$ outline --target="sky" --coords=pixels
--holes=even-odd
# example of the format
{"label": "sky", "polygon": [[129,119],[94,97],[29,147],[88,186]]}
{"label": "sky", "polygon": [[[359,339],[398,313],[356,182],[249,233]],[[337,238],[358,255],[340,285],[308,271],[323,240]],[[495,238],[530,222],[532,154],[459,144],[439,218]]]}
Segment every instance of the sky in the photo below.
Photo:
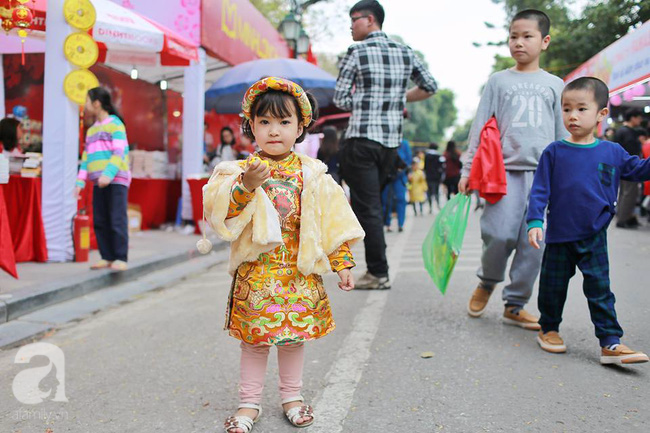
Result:
{"label": "sky", "polygon": [[[473,47],[472,42],[481,42],[505,40],[507,36],[504,26],[506,17],[503,5],[496,5],[490,0],[381,0],[386,14],[383,29],[386,33],[401,36],[407,44],[423,53],[440,88],[449,88],[455,92],[458,111],[458,125],[473,117],[480,98],[480,89],[489,77],[495,54],[509,55],[508,47]],[[337,54],[345,51],[352,42],[349,29],[348,9],[357,1],[339,0],[331,0],[311,7],[312,15],[327,17],[329,34],[319,36],[311,35],[314,51]],[[484,21],[494,24],[496,28],[490,29],[485,26]]]}

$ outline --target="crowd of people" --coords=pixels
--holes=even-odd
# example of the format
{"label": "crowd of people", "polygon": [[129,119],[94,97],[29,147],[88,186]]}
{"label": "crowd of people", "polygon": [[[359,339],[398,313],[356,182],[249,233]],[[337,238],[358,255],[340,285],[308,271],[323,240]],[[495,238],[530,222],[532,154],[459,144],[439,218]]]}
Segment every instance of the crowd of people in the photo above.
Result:
{"label": "crowd of people", "polygon": [[[559,332],[569,281],[578,267],[584,277],[584,291],[601,352],[600,363],[630,364],[648,362],[648,356],[621,343],[623,332],[616,316],[609,275],[607,228],[616,215],[618,228],[633,229],[640,225],[635,207],[639,205],[640,182],[650,182],[650,143],[640,110],[626,111],[623,125],[596,138],[593,131],[609,115],[607,85],[595,77],[583,77],[568,83],[540,68],[540,55],[551,44],[549,17],[542,11],[528,9],[515,14],[510,24],[508,45],[516,66],[493,74],[486,85],[469,135],[467,151],[462,156],[454,141],[448,142],[443,153],[436,142],[418,150],[402,137],[405,103],[421,101],[435,94],[438,84],[412,49],[389,38],[383,30],[384,10],[377,0],[361,0],[350,9],[350,28],[354,42],[341,61],[333,101],[341,109],[352,113],[343,137],[335,127],[325,127],[319,135],[309,134],[318,114],[315,99],[294,82],[278,77],[266,77],[250,86],[242,103],[243,119],[239,135],[227,126],[221,129],[218,144],[205,127],[203,165],[212,175],[203,192],[204,215],[217,235],[232,244],[228,270],[233,278],[227,309],[226,330],[240,342],[240,402],[237,412],[225,421],[226,433],[249,433],[262,414],[261,403],[270,346],[277,346],[282,407],[291,425],[304,428],[315,421],[314,411],[301,394],[305,342],[327,336],[334,328],[330,304],[320,274],[336,272],[341,290],[391,290],[385,238],[396,212],[398,233],[403,231],[409,202],[416,217],[441,206],[440,189],[443,185],[447,199],[478,189],[468,181],[481,144],[481,129],[494,117],[498,125],[507,195],[486,204],[481,217],[482,257],[466,312],[473,318],[481,318],[497,285],[511,279],[502,289],[503,322],[536,332],[536,342],[546,352],[563,353],[567,348]],[[93,182],[94,225],[102,258],[92,269],[127,269],[128,235],[126,220],[127,194],[130,181],[126,128],[104,88],[90,89],[85,109],[97,119],[88,131],[75,194],[79,195],[86,182]],[[6,152],[15,152],[21,137],[20,122],[5,119],[0,122],[0,139]],[[351,273],[355,263],[351,248],[355,242],[364,242],[366,271],[357,282]],[[526,311],[539,276],[538,317]],[[650,210],[650,183],[645,184],[643,206]],[[341,184],[350,189],[347,197]]]}
{"label": "crowd of people", "polygon": [[[260,405],[269,346],[277,345],[283,408],[290,423],[301,428],[314,423],[315,413],[300,394],[304,342],[326,335],[332,326],[329,304],[305,303],[313,283],[310,274],[330,269],[338,273],[342,290],[386,290],[391,288],[384,233],[396,211],[399,231],[403,230],[408,195],[415,215],[424,213],[424,202],[439,204],[439,186],[444,183],[447,196],[479,189],[469,181],[484,126],[494,117],[500,132],[500,164],[508,192],[487,203],[481,217],[482,256],[476,285],[467,307],[470,318],[480,318],[498,284],[504,281],[511,255],[510,282],[503,288],[503,322],[538,332],[535,337],[541,349],[555,354],[567,351],[559,332],[569,282],[577,266],[584,275],[584,291],[604,364],[630,364],[648,362],[648,355],[624,346],[610,286],[606,229],[632,187],[618,183],[650,180],[650,159],[642,159],[635,115],[627,113],[625,124],[613,139],[623,141],[623,134],[635,137],[634,148],[594,137],[594,128],[608,116],[608,88],[601,80],[585,76],[568,84],[540,68],[539,57],[550,43],[550,20],[544,12],[530,9],[516,13],[509,26],[509,47],[516,66],[492,75],[484,89],[469,136],[467,152],[462,156],[452,141],[441,155],[435,143],[413,157],[411,146],[402,137],[404,103],[425,100],[437,91],[437,83],[410,48],[392,40],[381,30],[385,12],[377,0],[361,0],[350,11],[353,44],[341,61],[333,103],[352,114],[338,152],[334,152],[337,132],[329,130],[321,156],[335,177],[325,176],[317,193],[308,181],[314,177],[313,159],[290,151],[295,142],[302,141],[316,107],[294,83],[276,83],[272,76],[248,89],[255,102],[244,99],[243,110],[248,133],[260,146],[259,161],[217,166],[203,201],[218,235],[232,241],[231,268],[234,280],[226,327],[232,336],[241,340],[240,406],[224,425],[227,433],[249,433],[262,413]],[[269,211],[264,198],[268,196],[280,218],[278,245],[262,246],[256,243],[271,236],[252,221]],[[354,264],[350,246],[363,236],[367,271],[357,282],[348,271]],[[349,186],[352,215],[339,193],[324,202],[325,184],[335,184],[340,180]],[[525,310],[540,272],[538,307],[541,318]],[[294,289],[283,270],[304,280],[305,289]],[[307,332],[300,326],[302,313],[310,313],[314,326]],[[324,252],[321,271],[312,263],[314,250]],[[301,189],[315,191],[307,201],[295,200]],[[333,244],[327,231],[335,226],[342,233]],[[293,319],[280,303],[298,305]],[[306,242],[301,234],[307,225],[313,231]],[[619,221],[631,227],[630,215],[620,215]],[[327,294],[318,290],[320,303],[327,303]],[[313,223],[314,205],[321,218]],[[274,305],[259,310],[255,305]]]}

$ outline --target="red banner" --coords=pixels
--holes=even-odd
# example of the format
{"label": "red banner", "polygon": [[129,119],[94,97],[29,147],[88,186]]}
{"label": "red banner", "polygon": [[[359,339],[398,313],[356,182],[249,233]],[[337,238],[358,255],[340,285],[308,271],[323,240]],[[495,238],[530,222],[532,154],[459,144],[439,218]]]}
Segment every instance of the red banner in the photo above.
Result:
{"label": "red banner", "polygon": [[288,46],[279,33],[253,5],[247,0],[202,0],[202,19],[201,42],[203,47],[212,55],[219,58],[232,65],[261,58],[290,57],[290,52]]}

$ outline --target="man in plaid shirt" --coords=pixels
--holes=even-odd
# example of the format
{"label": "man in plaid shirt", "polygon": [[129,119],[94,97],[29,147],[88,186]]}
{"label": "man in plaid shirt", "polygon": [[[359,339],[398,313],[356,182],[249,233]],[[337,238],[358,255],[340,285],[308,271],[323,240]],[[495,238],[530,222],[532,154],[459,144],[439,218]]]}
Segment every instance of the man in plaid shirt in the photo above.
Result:
{"label": "man in plaid shirt", "polygon": [[[423,100],[431,96],[437,89],[437,83],[411,49],[390,39],[381,30],[384,19],[384,9],[376,0],[361,0],[350,9],[352,38],[360,43],[351,46],[341,63],[334,96],[334,103],[343,110],[352,112],[340,154],[340,173],[350,188],[352,207],[367,235],[364,239],[368,272],[356,284],[356,289],[390,289],[382,218],[381,191],[391,175],[395,174],[398,162],[397,149],[401,141],[405,103]],[[410,78],[417,85],[411,89],[406,89]]]}

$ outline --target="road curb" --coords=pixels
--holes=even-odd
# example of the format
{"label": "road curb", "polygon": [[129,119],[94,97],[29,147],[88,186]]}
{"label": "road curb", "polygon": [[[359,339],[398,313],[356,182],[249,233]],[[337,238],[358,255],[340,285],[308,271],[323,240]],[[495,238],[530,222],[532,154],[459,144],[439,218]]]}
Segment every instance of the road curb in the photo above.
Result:
{"label": "road curb", "polygon": [[[188,251],[163,254],[151,258],[129,263],[129,269],[121,272],[106,270],[95,271],[91,273],[59,280],[51,284],[25,287],[19,290],[10,298],[0,301],[0,324],[6,323],[25,315],[56,304],[86,295],[93,292],[129,282],[155,271],[169,267],[202,256],[197,250],[193,249]],[[214,245],[213,251],[219,251],[228,247],[228,243],[220,242]]]}

